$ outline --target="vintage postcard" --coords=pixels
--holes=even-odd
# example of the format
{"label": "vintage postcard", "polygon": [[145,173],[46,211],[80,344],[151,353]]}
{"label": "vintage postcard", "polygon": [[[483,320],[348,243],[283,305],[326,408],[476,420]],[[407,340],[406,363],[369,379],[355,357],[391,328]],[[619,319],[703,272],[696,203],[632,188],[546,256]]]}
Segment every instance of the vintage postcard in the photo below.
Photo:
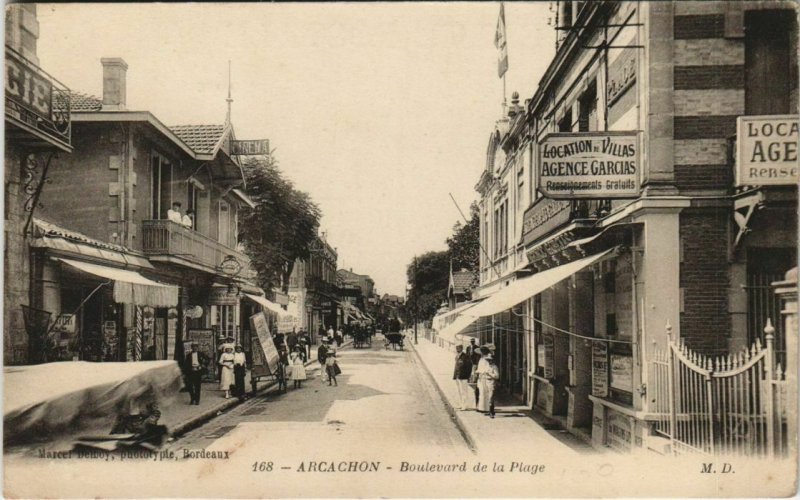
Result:
{"label": "vintage postcard", "polygon": [[14,3],[5,5],[3,408],[3,494],[9,498],[242,498],[787,497],[797,494],[798,380],[797,266],[798,228],[798,9],[795,1],[596,1],[533,2],[113,3]]}

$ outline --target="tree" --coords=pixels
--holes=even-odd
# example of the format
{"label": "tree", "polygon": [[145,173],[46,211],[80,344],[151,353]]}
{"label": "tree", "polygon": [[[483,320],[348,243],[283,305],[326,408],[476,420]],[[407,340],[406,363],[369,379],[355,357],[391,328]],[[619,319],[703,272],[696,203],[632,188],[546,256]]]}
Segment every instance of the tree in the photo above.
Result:
{"label": "tree", "polygon": [[245,207],[239,216],[239,236],[251,261],[253,268],[257,271],[259,285],[266,290],[281,286],[286,289],[296,259],[307,259],[310,254],[310,246],[316,237],[321,211],[307,193],[295,189],[292,182],[284,178],[274,156],[250,156],[243,163],[247,194],[255,202],[255,208]]}
{"label": "tree", "polygon": [[449,253],[445,251],[432,251],[419,256],[407,266],[407,278],[412,287],[409,293],[408,304],[412,317],[415,307],[417,314],[417,320],[429,320],[434,316],[441,303],[446,300],[449,281]]}
{"label": "tree", "polygon": [[474,284],[478,285],[478,278],[480,258],[480,219],[479,210],[477,202],[473,202],[470,207],[470,219],[463,226],[460,221],[456,223],[453,229],[453,235],[447,238],[446,242],[448,247],[449,254],[454,270],[466,269],[472,272],[474,276]]}

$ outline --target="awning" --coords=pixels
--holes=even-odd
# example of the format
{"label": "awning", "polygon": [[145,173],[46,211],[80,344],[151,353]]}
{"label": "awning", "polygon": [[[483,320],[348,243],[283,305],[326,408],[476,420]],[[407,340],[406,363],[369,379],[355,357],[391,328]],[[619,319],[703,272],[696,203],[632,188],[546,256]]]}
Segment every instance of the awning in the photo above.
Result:
{"label": "awning", "polygon": [[615,251],[615,247],[608,250],[567,264],[543,271],[532,276],[515,281],[491,296],[483,302],[463,312],[461,317],[444,329],[440,335],[446,335],[454,337],[471,325],[479,318],[503,312],[536,295],[574,274],[591,265]]}
{"label": "awning", "polygon": [[178,286],[163,284],[146,278],[137,272],[62,258],[58,258],[64,263],[78,270],[100,277],[114,281],[113,296],[115,302],[120,303],[143,305],[154,307],[174,307],[178,305]]}
{"label": "awning", "polygon": [[478,304],[482,299],[477,299],[479,300],[465,302],[454,309],[435,316],[432,320],[432,328],[440,332],[446,328],[445,321],[453,319],[466,310],[471,308]]}
{"label": "awning", "polygon": [[244,295],[249,298],[255,302],[261,305],[269,311],[276,314],[281,318],[285,318],[294,317],[289,312],[283,309],[277,304],[263,297],[249,294]]}

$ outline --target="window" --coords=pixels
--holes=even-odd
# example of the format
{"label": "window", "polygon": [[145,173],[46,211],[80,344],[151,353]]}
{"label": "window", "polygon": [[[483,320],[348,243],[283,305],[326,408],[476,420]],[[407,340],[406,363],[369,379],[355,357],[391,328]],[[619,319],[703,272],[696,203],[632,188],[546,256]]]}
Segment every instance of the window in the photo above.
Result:
{"label": "window", "polygon": [[188,202],[187,211],[191,210],[193,214],[192,219],[192,228],[197,230],[197,222],[198,202],[197,204],[198,196],[198,188],[191,182],[187,182],[187,198]]}
{"label": "window", "polygon": [[764,115],[787,114],[792,112],[790,102],[791,91],[797,88],[798,81],[796,61],[797,54],[792,54],[791,32],[797,29],[793,11],[787,10],[746,11],[745,21],[745,113],[749,115]]}
{"label": "window", "polygon": [[579,131],[583,132],[590,131],[594,131],[598,130],[597,117],[597,90],[596,81],[592,81],[587,90],[583,93],[579,99],[579,107],[580,113],[578,121],[579,127]]}
{"label": "window", "polygon": [[562,119],[558,123],[558,132],[572,132],[572,110],[570,107],[566,112]]}
{"label": "window", "polygon": [[167,212],[171,207],[172,194],[171,190],[172,184],[172,166],[168,160],[157,152],[153,152],[151,156],[151,213],[150,215],[152,219],[167,219]]}

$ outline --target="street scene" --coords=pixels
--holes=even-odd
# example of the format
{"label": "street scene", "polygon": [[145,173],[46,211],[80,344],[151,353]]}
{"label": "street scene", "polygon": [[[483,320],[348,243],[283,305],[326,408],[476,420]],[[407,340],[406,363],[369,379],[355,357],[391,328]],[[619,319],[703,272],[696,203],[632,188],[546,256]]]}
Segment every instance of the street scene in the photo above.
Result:
{"label": "street scene", "polygon": [[598,2],[170,4],[8,4],[5,27],[3,402],[4,495],[13,498],[201,498],[786,497],[798,492],[798,339],[797,307],[799,140],[798,10],[795,1]]}

